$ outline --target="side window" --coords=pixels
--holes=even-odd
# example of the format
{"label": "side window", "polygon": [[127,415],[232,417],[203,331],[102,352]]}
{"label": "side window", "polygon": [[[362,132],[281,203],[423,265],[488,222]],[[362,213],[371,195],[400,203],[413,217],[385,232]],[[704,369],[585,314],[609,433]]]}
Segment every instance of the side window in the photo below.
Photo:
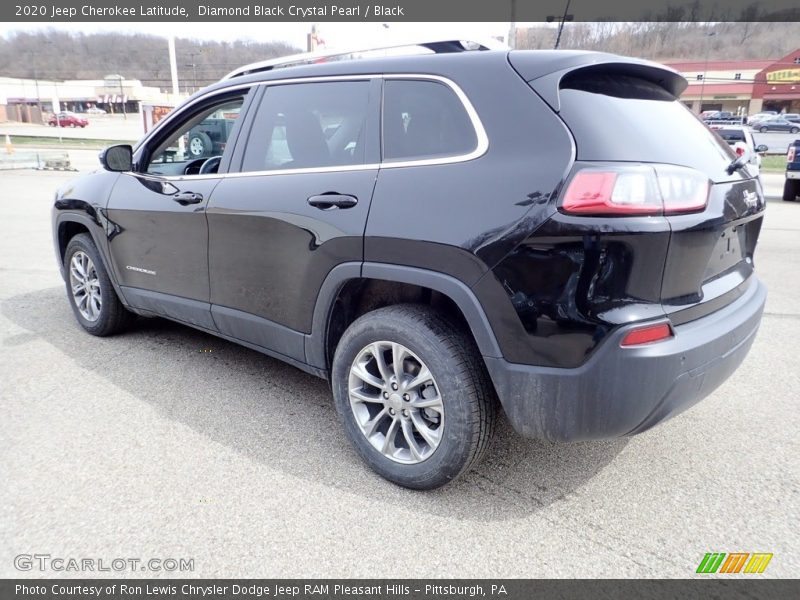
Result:
{"label": "side window", "polygon": [[435,81],[411,80],[390,80],[384,83],[383,116],[383,160],[387,162],[405,160],[414,160],[463,155],[471,152],[477,147],[477,136],[471,121],[462,102],[449,86]]}
{"label": "side window", "polygon": [[205,159],[222,156],[244,101],[244,97],[228,98],[223,101],[208,107],[175,127],[151,153],[145,172],[155,174],[197,174]]}
{"label": "side window", "polygon": [[241,171],[258,171],[356,165],[365,164],[366,127],[369,87],[368,81],[285,84],[267,87],[248,138]]}

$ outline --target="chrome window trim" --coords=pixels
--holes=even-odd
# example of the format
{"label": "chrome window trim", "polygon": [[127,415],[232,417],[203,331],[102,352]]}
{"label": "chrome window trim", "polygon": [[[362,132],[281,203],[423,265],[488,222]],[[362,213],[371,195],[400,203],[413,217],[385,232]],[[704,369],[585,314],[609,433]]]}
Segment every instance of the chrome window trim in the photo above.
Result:
{"label": "chrome window trim", "polygon": [[[488,136],[477,112],[466,94],[455,82],[443,76],[420,73],[399,73],[397,74],[369,74],[291,78],[254,82],[232,86],[206,93],[180,108],[181,115],[188,107],[206,100],[210,96],[258,86],[286,85],[301,83],[315,83],[331,81],[359,81],[377,79],[427,80],[442,83],[451,89],[459,99],[467,113],[476,135],[477,141],[475,149],[468,153],[450,156],[394,161],[383,161],[379,163],[337,166],[222,173],[183,175],[163,175],[147,173],[124,172],[129,175],[148,176],[168,181],[185,181],[201,179],[320,173],[343,172],[380,169],[388,169],[451,164],[470,161],[481,157],[488,151],[489,143]],[[157,124],[135,147],[135,152],[163,127],[179,115],[177,111]],[[383,109],[381,105],[381,120],[383,115]]]}

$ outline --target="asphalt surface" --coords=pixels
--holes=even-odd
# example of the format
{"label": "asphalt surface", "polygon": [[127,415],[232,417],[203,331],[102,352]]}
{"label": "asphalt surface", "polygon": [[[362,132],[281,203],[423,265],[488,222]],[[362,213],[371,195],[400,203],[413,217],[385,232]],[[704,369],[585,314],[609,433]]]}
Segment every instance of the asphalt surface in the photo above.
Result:
{"label": "asphalt surface", "polygon": [[[326,383],[258,353],[163,320],[140,320],[130,332],[113,338],[95,339],[79,329],[68,306],[51,245],[49,217],[54,188],[73,176],[64,172],[0,172],[0,424],[0,577],[80,575],[73,572],[16,571],[13,557],[23,553],[68,558],[192,558],[196,569],[178,576],[221,577],[690,577],[706,552],[770,552],[775,555],[763,576],[796,578],[800,565],[800,473],[798,352],[800,348],[800,203],[770,202],[756,257],[757,269],[771,291],[761,329],[746,362],[721,388],[690,411],[638,437],[605,442],[562,445],[519,439],[505,423],[482,465],[445,489],[425,494],[399,489],[376,476],[359,461],[340,428]],[[122,571],[119,575],[158,576],[164,573]]]}

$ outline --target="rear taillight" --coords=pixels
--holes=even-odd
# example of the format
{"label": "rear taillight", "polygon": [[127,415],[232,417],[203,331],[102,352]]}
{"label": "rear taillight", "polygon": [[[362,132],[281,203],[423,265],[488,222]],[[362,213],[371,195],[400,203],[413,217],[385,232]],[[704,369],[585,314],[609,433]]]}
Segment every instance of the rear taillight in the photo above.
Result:
{"label": "rear taillight", "polygon": [[794,162],[796,157],[796,147],[794,146],[790,146],[787,153],[787,162]]}
{"label": "rear taillight", "polygon": [[694,169],[669,165],[616,165],[609,167],[583,167],[574,174],[567,187],[561,203],[561,210],[568,213],[586,215],[653,215],[672,214],[702,210],[706,205],[711,185],[707,177]]}
{"label": "rear taillight", "polygon": [[635,346],[663,341],[673,337],[673,333],[669,323],[661,323],[656,325],[651,325],[640,327],[633,329],[627,333],[620,343],[621,346],[626,347]]}
{"label": "rear taillight", "polygon": [[745,153],[745,148],[741,146],[736,146],[735,148],[735,152],[738,157],[743,156]]}

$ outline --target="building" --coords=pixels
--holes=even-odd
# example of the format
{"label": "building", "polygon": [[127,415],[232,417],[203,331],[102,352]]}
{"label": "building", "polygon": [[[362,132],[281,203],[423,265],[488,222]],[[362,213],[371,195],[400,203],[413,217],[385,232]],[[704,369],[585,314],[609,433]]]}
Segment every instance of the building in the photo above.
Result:
{"label": "building", "polygon": [[800,113],[800,48],[779,59],[727,61],[670,61],[663,63],[682,73],[689,84],[680,99],[697,113],[707,110],[722,110],[744,115],[753,114],[766,110],[791,113]]}
{"label": "building", "polygon": [[77,80],[55,81],[0,77],[0,121],[13,121],[41,123],[44,115],[57,109],[63,111],[85,112],[88,108],[97,107],[109,113],[138,113],[142,102],[161,103],[179,100],[155,87],[143,86],[139,80],[130,80],[113,73],[100,80]]}

